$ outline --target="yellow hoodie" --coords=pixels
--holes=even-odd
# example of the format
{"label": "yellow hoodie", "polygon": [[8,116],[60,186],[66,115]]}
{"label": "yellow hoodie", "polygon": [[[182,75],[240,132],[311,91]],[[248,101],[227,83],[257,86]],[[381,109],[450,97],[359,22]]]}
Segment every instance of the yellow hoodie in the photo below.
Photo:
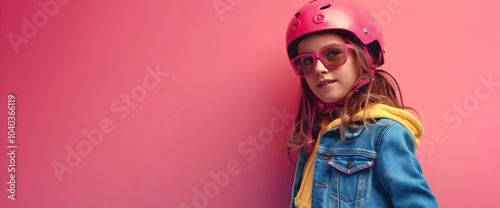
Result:
{"label": "yellow hoodie", "polygon": [[[385,118],[394,120],[404,126],[413,136],[416,146],[418,146],[420,138],[423,133],[423,128],[418,119],[406,110],[401,109],[382,104],[376,104],[367,110],[367,118]],[[322,134],[329,129],[336,128],[341,122],[340,118],[328,123],[328,120],[323,120],[316,144],[312,153],[307,160],[303,172],[302,182],[298,193],[294,200],[296,208],[311,208],[312,187],[314,168],[314,160],[320,140]],[[360,121],[363,119],[364,111],[360,111],[353,116],[353,121]]]}

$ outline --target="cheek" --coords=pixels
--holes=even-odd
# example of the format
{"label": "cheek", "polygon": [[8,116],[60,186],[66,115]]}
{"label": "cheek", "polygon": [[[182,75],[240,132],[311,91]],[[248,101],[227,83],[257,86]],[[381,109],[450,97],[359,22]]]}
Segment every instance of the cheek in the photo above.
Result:
{"label": "cheek", "polygon": [[347,64],[346,62],[346,69],[344,72],[345,77],[349,77],[349,80],[353,82],[355,82],[355,80],[357,80],[361,73],[361,68],[359,64],[357,62],[349,60]]}

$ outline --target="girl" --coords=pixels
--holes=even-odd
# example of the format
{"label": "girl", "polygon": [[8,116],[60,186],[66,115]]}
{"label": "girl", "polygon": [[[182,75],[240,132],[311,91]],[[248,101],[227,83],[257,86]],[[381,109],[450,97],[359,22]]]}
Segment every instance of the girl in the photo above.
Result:
{"label": "girl", "polygon": [[304,208],[356,207],[369,208],[399,207],[410,208],[431,208],[439,206],[422,173],[420,165],[414,153],[424,130],[419,121],[405,109],[398,84],[388,72],[377,68],[384,64],[384,55],[385,51],[380,26],[367,10],[348,0],[315,0],[302,7],[293,17],[288,26],[286,40],[288,57],[294,71],[300,78],[302,94],[298,112],[287,145],[291,149],[300,151],[293,186],[291,207]]}

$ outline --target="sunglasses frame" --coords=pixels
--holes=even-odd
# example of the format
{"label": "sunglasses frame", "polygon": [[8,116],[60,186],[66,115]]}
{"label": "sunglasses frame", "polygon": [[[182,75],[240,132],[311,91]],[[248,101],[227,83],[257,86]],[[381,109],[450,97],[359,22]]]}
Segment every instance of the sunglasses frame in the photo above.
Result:
{"label": "sunglasses frame", "polygon": [[[294,58],[290,60],[290,65],[291,63],[293,69],[297,76],[302,77],[306,77],[311,75],[314,74],[318,58],[324,66],[328,69],[331,70],[336,69],[344,65],[347,61],[349,57],[348,50],[349,49],[355,50],[352,44],[344,43],[346,44],[334,44],[328,45],[323,48],[317,53],[306,53],[299,55]],[[336,46],[340,46],[344,49],[345,57],[344,61],[339,65],[335,67],[331,67],[327,64],[325,62],[321,56],[322,53],[326,50]],[[312,71],[308,74],[301,75],[298,71],[295,66],[294,61],[301,58],[306,56],[310,56],[314,59],[313,64]]]}

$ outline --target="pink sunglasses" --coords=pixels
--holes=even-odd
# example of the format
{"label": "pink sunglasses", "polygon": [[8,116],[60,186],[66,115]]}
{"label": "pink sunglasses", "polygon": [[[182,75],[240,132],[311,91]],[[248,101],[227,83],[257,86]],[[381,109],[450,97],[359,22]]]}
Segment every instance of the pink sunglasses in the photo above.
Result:
{"label": "pink sunglasses", "polygon": [[312,53],[302,54],[292,59],[290,62],[296,74],[300,77],[306,77],[314,73],[316,66],[317,60],[319,59],[325,67],[331,70],[338,68],[343,65],[347,61],[348,57],[348,53],[347,49],[351,49],[354,50],[354,47],[350,44],[334,44],[324,47],[320,52],[316,54]]}

